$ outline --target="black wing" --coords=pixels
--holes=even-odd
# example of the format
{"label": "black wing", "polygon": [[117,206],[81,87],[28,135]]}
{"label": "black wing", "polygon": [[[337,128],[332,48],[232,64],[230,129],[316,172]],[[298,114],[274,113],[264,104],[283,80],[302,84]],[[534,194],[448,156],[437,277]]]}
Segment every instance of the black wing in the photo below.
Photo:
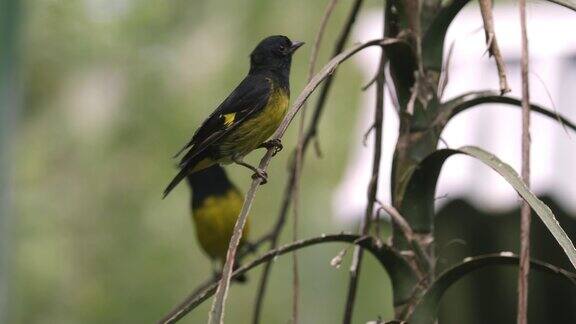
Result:
{"label": "black wing", "polygon": [[[248,117],[254,113],[263,109],[268,101],[271,91],[271,85],[269,79],[261,75],[248,75],[202,124],[190,141],[174,156],[176,157],[189,148],[189,150],[182,159],[179,165],[184,166],[186,162],[192,159],[233,129]],[[234,114],[234,117],[227,121],[225,115]]]}
{"label": "black wing", "polygon": [[271,91],[271,84],[266,77],[257,75],[248,75],[224,101],[203,123],[189,142],[176,156],[188,149],[186,153],[179,163],[180,171],[172,180],[166,188],[163,195],[163,198],[188,175],[198,162],[202,160],[205,150],[239,125],[247,118],[264,108],[268,101]]}

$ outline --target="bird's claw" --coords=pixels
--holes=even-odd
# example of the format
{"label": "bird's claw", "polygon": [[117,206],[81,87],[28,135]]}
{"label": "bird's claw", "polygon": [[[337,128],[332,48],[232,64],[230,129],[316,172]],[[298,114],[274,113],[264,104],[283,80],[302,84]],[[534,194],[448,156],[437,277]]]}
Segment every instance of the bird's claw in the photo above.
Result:
{"label": "bird's claw", "polygon": [[280,139],[272,139],[261,144],[260,147],[268,149],[273,149],[272,157],[273,156],[274,156],[281,151],[282,151],[283,147],[283,146]]}
{"label": "bird's claw", "polygon": [[252,175],[252,179],[255,179],[260,178],[261,180],[260,184],[262,185],[266,184],[268,180],[268,177],[267,172],[259,168],[256,168],[254,171],[256,172]]}

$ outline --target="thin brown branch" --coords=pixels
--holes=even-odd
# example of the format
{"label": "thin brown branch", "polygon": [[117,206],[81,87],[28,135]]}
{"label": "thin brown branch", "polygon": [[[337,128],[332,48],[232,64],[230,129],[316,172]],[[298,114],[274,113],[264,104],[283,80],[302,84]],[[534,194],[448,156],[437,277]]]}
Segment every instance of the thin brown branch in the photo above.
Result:
{"label": "thin brown branch", "polygon": [[369,89],[370,87],[376,83],[378,77],[378,73],[376,73],[365,85],[361,87],[361,91],[365,91]]}
{"label": "thin brown branch", "polygon": [[[217,273],[216,275],[206,280],[197,286],[197,288],[193,290],[193,292],[189,294],[187,298],[171,312],[167,314],[164,318],[159,321],[159,323],[163,323],[167,322],[171,318],[175,316],[177,310],[179,310],[186,306],[187,302],[196,298],[201,294],[209,287],[216,284],[218,279],[221,275],[221,273]],[[240,261],[246,256],[255,252],[258,248],[271,239],[270,235],[264,235],[256,241],[251,243],[249,247],[247,246],[243,249],[239,250],[237,260]]]}
{"label": "thin brown branch", "polygon": [[316,63],[319,53],[320,45],[324,36],[326,27],[334,9],[338,2],[338,0],[330,0],[326,8],[323,16],[321,21],[319,29],[316,35],[309,61],[308,74],[307,82],[309,82],[312,78],[314,74]]}
{"label": "thin brown branch", "polygon": [[504,62],[502,55],[499,48],[497,38],[495,32],[493,16],[492,9],[492,0],[479,0],[486,38],[486,40],[490,55],[494,57],[498,71],[500,91],[502,95],[510,91],[509,84],[508,86]]}
{"label": "thin brown branch", "polygon": [[[244,228],[248,214],[255,198],[256,193],[263,179],[258,177],[253,180],[249,189],[246,194],[242,210],[236,222],[230,242],[225,264],[223,268],[223,274],[210,312],[209,319],[209,324],[222,324],[224,315],[224,307],[228,291],[237,249],[241,238],[243,228]],[[331,74],[333,73],[340,64],[358,52],[370,46],[382,46],[400,41],[396,39],[378,39],[356,45],[335,57],[318,72],[302,91],[286,115],[281,124],[272,137],[272,139],[280,140],[306,100],[319,85],[323,81]],[[274,148],[269,148],[261,160],[258,167],[262,170],[266,171],[274,153]]]}
{"label": "thin brown branch", "polygon": [[406,255],[405,256],[407,260],[416,274],[416,275],[420,277],[422,283],[429,281],[429,279],[425,274],[429,272],[433,265],[433,260],[429,257],[419,239],[403,216],[399,213],[397,209],[392,206],[384,204],[378,200],[375,202],[380,206],[379,210],[383,210],[390,216],[392,223],[398,226],[409,244],[413,253],[410,253],[410,256]]}
{"label": "thin brown branch", "polygon": [[[521,59],[522,97],[522,142],[521,146],[522,164],[521,172],[522,178],[525,184],[530,188],[530,103],[529,80],[529,57],[526,18],[526,0],[519,0],[519,11],[521,27],[522,52]],[[530,266],[530,235],[531,209],[528,203],[524,201],[521,208],[520,261],[518,284],[518,305],[517,324],[527,324],[528,320],[528,281]]]}
{"label": "thin brown branch", "polygon": [[[317,137],[319,120],[324,108],[336,73],[334,73],[328,77],[321,88],[312,118],[307,131],[306,141],[304,146],[306,147],[309,141],[316,137]],[[343,51],[344,47],[348,40],[355,21],[364,0],[355,0],[342,30],[335,45],[332,53],[332,57],[335,57]]]}
{"label": "thin brown branch", "polygon": [[[378,75],[376,83],[376,95],[373,128],[375,136],[374,143],[374,152],[371,178],[367,190],[367,205],[364,217],[361,223],[361,228],[360,232],[363,236],[368,234],[374,210],[376,199],[380,169],[380,164],[382,152],[382,129],[384,114],[385,69],[386,61],[385,49],[382,48],[378,70]],[[348,291],[345,308],[343,323],[350,324],[352,319],[358,283],[363,255],[363,251],[355,247],[352,263],[350,270]]]}
{"label": "thin brown branch", "polygon": [[387,205],[377,201],[381,209],[385,211],[390,217],[392,221],[400,228],[403,234],[408,242],[414,242],[414,233],[410,225],[400,213],[393,206]]}
{"label": "thin brown branch", "polygon": [[[300,120],[298,131],[298,142],[295,159],[295,182],[293,188],[293,230],[292,241],[298,241],[298,224],[300,205],[300,180],[302,167],[303,151],[303,145],[305,137],[304,131],[307,103],[305,102],[301,109]],[[319,29],[316,35],[309,61],[309,67],[307,81],[309,83],[314,75],[316,63],[319,53],[320,46],[329,19],[338,1],[339,0],[330,0],[322,18]],[[299,306],[300,282],[298,270],[298,259],[296,250],[293,254],[293,284],[292,307],[292,323],[297,324],[299,321]]]}
{"label": "thin brown branch", "polygon": [[371,133],[375,128],[375,124],[373,123],[364,134],[363,137],[362,143],[366,148],[369,136]]}
{"label": "thin brown branch", "polygon": [[549,89],[544,81],[539,74],[534,72],[530,72],[531,74],[535,76],[542,86],[542,87],[545,91],[548,98],[550,102],[551,109],[554,113],[556,117],[556,119],[561,125],[564,131],[569,138],[571,138],[571,136],[568,130],[566,125],[563,121],[559,113],[558,112],[557,107],[551,94]]}
{"label": "thin brown branch", "polygon": [[[298,269],[298,258],[295,250],[292,254],[293,261],[292,266],[293,277],[292,282],[293,289],[292,294],[292,316],[291,321],[293,324],[297,324],[299,321],[299,307],[300,285],[300,279]],[[298,226],[298,218],[295,213],[293,220],[293,233],[292,237],[294,241],[298,238],[297,232]]]}
{"label": "thin brown branch", "polygon": [[437,94],[437,96],[441,101],[450,78],[450,67],[454,49],[455,45],[455,41],[452,41],[452,42],[449,47],[449,50],[441,73]]}
{"label": "thin brown branch", "polygon": [[[290,174],[284,190],[282,203],[278,218],[271,232],[271,240],[270,249],[276,248],[278,244],[278,238],[284,226],[290,204],[292,200],[293,189],[296,178],[296,165],[294,159],[290,167]],[[327,98],[335,73],[333,73],[326,79],[321,88],[319,98],[315,107],[313,115],[302,146],[302,154],[304,155],[312,138],[316,138],[316,153],[320,155],[319,142],[316,136],[317,132],[317,126]],[[347,19],[334,48],[332,58],[341,53],[348,39],[363,0],[355,0]],[[268,262],[263,269],[258,288],[254,305],[253,318],[252,324],[259,324],[262,306],[269,276],[273,262]]]}
{"label": "thin brown branch", "polygon": [[[258,258],[237,269],[232,273],[232,277],[235,278],[262,264],[272,260],[277,257],[293,251],[308,247],[314,245],[332,242],[337,242],[348,243],[358,245],[366,249],[371,253],[379,260],[381,264],[386,264],[389,253],[394,253],[388,245],[380,246],[375,244],[373,239],[369,237],[362,239],[362,237],[354,234],[343,234],[322,235],[322,236],[295,242],[288,244],[276,249],[270,250]],[[202,288],[190,295],[177,307],[161,320],[157,323],[166,324],[175,323],[210,297],[216,292],[218,285],[215,281]]]}
{"label": "thin brown branch", "polygon": [[[291,200],[290,194],[286,193],[291,193],[295,174],[291,173],[289,181],[286,184],[284,198],[282,202],[280,214],[275,225],[271,232],[270,249],[272,250],[276,248],[278,244],[279,236],[284,225],[290,204]],[[261,275],[254,305],[253,318],[252,324],[260,324],[260,319],[261,311],[266,290],[269,276],[273,263],[268,261],[265,265]]]}

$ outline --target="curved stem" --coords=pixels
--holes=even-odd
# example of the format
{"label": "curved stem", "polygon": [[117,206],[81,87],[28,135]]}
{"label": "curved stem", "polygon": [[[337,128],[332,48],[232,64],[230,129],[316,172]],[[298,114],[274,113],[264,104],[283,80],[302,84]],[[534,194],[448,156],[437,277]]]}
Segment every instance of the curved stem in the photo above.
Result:
{"label": "curved stem", "polygon": [[[284,226],[291,200],[292,200],[292,193],[296,178],[296,167],[295,162],[294,159],[290,167],[290,175],[285,187],[280,212],[270,236],[271,240],[270,249],[276,248],[278,244],[278,238],[281,231]],[[319,98],[316,104],[312,118],[304,138],[302,146],[303,156],[306,151],[310,142],[317,134],[317,126],[319,122],[321,114],[325,105],[327,97],[331,87],[332,81],[336,73],[334,73],[327,77],[320,90]],[[349,37],[353,25],[360,8],[363,0],[355,0],[344,27],[337,41],[333,51],[332,57],[334,57],[342,51]],[[269,276],[271,271],[272,263],[268,262],[263,269],[259,284],[254,307],[253,324],[259,324],[262,306]]]}
{"label": "curved stem", "polygon": [[[322,113],[336,73],[333,73],[326,79],[321,88],[319,94],[311,121],[310,125],[307,131],[304,143],[304,147],[307,147],[309,141],[317,136],[319,120]],[[332,57],[335,57],[342,52],[351,32],[353,26],[362,4],[364,0],[355,0],[346,22],[335,45],[332,53]]]}
{"label": "curved stem", "polygon": [[[397,262],[403,262],[402,257],[386,245],[380,246],[370,237],[361,238],[363,237],[353,234],[335,234],[331,235],[325,235],[295,242],[267,252],[263,255],[239,268],[232,273],[231,277],[237,277],[262,264],[268,262],[281,255],[313,245],[332,242],[340,242],[354,244],[359,246],[367,250],[376,257],[376,258],[387,270]],[[215,293],[218,286],[216,282],[213,282],[186,298],[187,299],[158,322],[164,324],[175,323],[206,300]]]}
{"label": "curved stem", "polygon": [[[382,129],[384,114],[384,99],[385,71],[386,57],[384,48],[382,48],[376,79],[376,95],[373,128],[375,137],[374,142],[374,149],[371,180],[368,185],[367,192],[367,204],[364,217],[361,223],[361,227],[360,232],[362,236],[368,234],[376,201],[376,196],[378,189],[378,183],[380,171],[380,164],[382,153]],[[348,324],[352,322],[353,313],[361,267],[363,255],[363,250],[357,247],[354,250],[352,263],[350,270],[349,284],[345,308],[343,323]]]}
{"label": "curved stem", "polygon": [[[444,104],[447,118],[446,123],[454,116],[470,108],[473,108],[481,104],[488,103],[500,103],[514,106],[521,107],[521,100],[516,98],[500,96],[492,91],[484,91],[480,92],[474,92],[459,96],[449,101]],[[576,124],[570,120],[553,111],[547,109],[540,105],[534,104],[530,104],[530,110],[551,118],[556,119],[563,127],[567,127],[576,132]]]}
{"label": "curved stem", "polygon": [[[301,109],[300,118],[300,122],[298,128],[298,142],[295,155],[295,181],[292,188],[293,208],[293,219],[292,240],[295,241],[298,239],[298,223],[300,212],[300,181],[303,159],[303,146],[305,138],[304,130],[306,114],[307,104],[305,102]],[[339,0],[330,0],[322,18],[319,29],[316,35],[309,62],[309,68],[307,82],[310,82],[314,74],[316,63],[318,56],[321,42],[329,19],[338,1]],[[296,252],[293,252],[293,260],[292,267],[293,273],[292,284],[293,288],[292,295],[292,324],[297,324],[299,321],[299,308],[300,280],[298,268],[298,257]]]}
{"label": "curved stem", "polygon": [[[242,235],[242,231],[245,225],[248,214],[254,201],[257,190],[262,182],[262,178],[255,178],[246,194],[243,206],[236,222],[229,246],[221,280],[211,309],[208,322],[212,324],[222,324],[224,315],[224,306],[228,291],[237,249]],[[377,39],[356,45],[340,54],[335,57],[316,74],[303,90],[297,98],[273,136],[271,140],[280,140],[304,103],[318,86],[323,81],[336,70],[339,65],[360,51],[371,46],[384,46],[400,41],[396,39]],[[274,149],[270,148],[265,154],[258,165],[260,170],[266,171],[274,153]]]}
{"label": "curved stem", "polygon": [[[500,266],[504,265],[513,266],[517,266],[519,261],[519,257],[509,252],[496,253],[483,255],[467,258],[462,262],[444,271],[423,295],[416,306],[413,313],[409,316],[409,322],[413,324],[434,324],[438,308],[444,294],[453,284],[468,274],[489,266]],[[533,269],[548,272],[568,280],[574,285],[576,285],[576,274],[573,273],[548,263],[537,260],[531,260],[529,264]]]}

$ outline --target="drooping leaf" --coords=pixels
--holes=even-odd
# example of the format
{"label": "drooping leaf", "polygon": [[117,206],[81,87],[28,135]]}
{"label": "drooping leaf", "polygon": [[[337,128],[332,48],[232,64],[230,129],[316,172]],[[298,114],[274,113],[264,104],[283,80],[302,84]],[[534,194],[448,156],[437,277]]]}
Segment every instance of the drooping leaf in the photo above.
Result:
{"label": "drooping leaf", "polygon": [[[500,96],[496,91],[479,91],[477,92],[471,92],[452,99],[443,104],[441,108],[441,118],[443,121],[440,126],[442,127],[454,116],[470,108],[473,108],[486,103],[497,103],[506,104],[515,107],[521,107],[521,100],[513,97]],[[535,104],[531,104],[530,108],[534,112],[538,113],[556,120],[564,126],[576,132],[576,124],[565,117],[542,106]]]}
{"label": "drooping leaf", "polygon": [[572,10],[576,11],[576,1],[572,0],[547,0],[549,1]]}
{"label": "drooping leaf", "polygon": [[[467,258],[463,262],[452,267],[441,274],[424,294],[415,307],[408,321],[411,324],[433,324],[436,320],[438,308],[444,294],[454,283],[475,271],[490,266],[517,266],[519,263],[519,257],[509,252],[503,252],[498,254],[490,254]],[[536,260],[531,260],[531,269],[547,272],[567,280],[576,286],[576,274],[544,262]]]}
{"label": "drooping leaf", "polygon": [[487,165],[502,176],[518,193],[531,207],[544,224],[567,255],[572,264],[576,269],[576,250],[572,242],[565,232],[559,224],[551,210],[531,192],[514,169],[510,166],[502,161],[492,154],[477,147],[470,146],[466,146],[459,149],[446,149],[438,150],[431,154],[419,164],[418,168],[414,172],[408,185],[405,197],[402,203],[405,209],[414,212],[411,214],[423,213],[429,218],[434,211],[434,205],[435,189],[440,171],[446,159],[455,154],[464,154],[473,157]]}
{"label": "drooping leaf", "polygon": [[[417,64],[414,47],[410,45],[409,40],[405,39],[405,41],[392,44],[386,48],[386,55],[389,61],[390,71],[393,86],[399,106],[400,111],[405,109],[411,95],[411,89],[415,81],[414,73],[417,69]],[[392,38],[398,38],[403,30],[408,29],[408,21],[406,11],[404,7],[404,2],[399,0],[391,0],[386,2],[385,17],[385,37]]]}
{"label": "drooping leaf", "polygon": [[437,181],[444,161],[453,153],[449,151],[435,151],[414,168],[409,180],[404,191],[404,195],[399,209],[401,213],[409,222],[414,231],[419,232],[428,232],[432,230],[430,227],[434,219],[434,212],[435,190]]}
{"label": "drooping leaf", "polygon": [[453,0],[442,7],[424,34],[422,41],[422,57],[424,68],[439,71],[441,71],[443,62],[443,51],[445,38],[448,28],[456,16],[469,1],[470,0]]}
{"label": "drooping leaf", "polygon": [[397,100],[401,111],[405,110],[411,97],[411,89],[415,83],[414,73],[417,69],[417,64],[413,49],[409,44],[401,42],[387,46],[386,53],[390,63],[390,73],[395,91]]}

